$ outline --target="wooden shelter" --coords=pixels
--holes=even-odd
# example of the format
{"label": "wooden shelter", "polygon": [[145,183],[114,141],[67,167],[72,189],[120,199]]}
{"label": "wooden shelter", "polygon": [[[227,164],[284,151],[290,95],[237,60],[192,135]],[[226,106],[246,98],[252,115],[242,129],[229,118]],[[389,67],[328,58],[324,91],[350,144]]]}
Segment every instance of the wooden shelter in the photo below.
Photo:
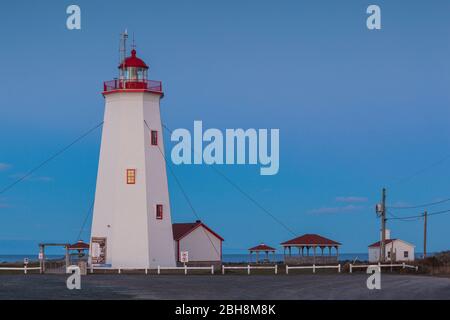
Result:
{"label": "wooden shelter", "polygon": [[[317,234],[306,234],[282,243],[281,244],[284,249],[284,259],[286,264],[317,264],[338,263],[339,249],[341,243],[324,237]],[[293,252],[293,248],[299,249],[297,255]],[[319,255],[318,249],[321,251]]]}
{"label": "wooden shelter", "polygon": [[256,252],[256,263],[259,263],[259,253],[265,253],[265,257],[262,262],[270,262],[269,253],[273,253],[273,260],[275,263],[275,255],[276,249],[267,245],[263,243],[261,243],[261,244],[254,247],[248,249],[249,251],[249,262],[253,261],[252,260],[252,254]]}

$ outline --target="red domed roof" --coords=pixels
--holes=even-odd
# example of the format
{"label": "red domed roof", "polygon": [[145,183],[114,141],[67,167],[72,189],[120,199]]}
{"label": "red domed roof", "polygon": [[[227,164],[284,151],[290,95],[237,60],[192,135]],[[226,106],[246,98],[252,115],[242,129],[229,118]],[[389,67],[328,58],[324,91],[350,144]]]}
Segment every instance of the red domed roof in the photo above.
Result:
{"label": "red domed roof", "polygon": [[148,69],[148,67],[145,62],[136,56],[136,50],[133,49],[131,52],[131,56],[126,58],[120,65],[119,68],[124,68],[130,67],[143,68]]}

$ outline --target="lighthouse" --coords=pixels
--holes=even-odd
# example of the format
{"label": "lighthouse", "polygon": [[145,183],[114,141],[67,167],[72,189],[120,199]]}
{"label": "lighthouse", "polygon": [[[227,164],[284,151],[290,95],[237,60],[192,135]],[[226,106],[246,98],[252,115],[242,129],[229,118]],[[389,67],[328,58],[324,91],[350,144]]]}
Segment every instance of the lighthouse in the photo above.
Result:
{"label": "lighthouse", "polygon": [[134,47],[129,57],[124,53],[119,66],[119,78],[104,83],[103,94],[105,101],[105,109],[92,224],[90,254],[92,264],[106,266],[113,268],[152,268],[159,266],[176,266],[167,177],[162,126],[160,112],[160,101],[163,97],[162,82],[148,79],[149,66],[138,56]]}

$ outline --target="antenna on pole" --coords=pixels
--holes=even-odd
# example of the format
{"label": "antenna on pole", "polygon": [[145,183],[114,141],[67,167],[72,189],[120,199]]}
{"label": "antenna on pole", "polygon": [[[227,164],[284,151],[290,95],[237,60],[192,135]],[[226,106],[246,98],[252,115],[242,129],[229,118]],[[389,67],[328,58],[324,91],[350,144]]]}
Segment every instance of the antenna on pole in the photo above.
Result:
{"label": "antenna on pole", "polygon": [[380,252],[379,261],[384,263],[385,259],[385,252],[386,230],[386,190],[384,187],[382,190],[382,199],[381,203],[377,204],[375,210],[376,208],[376,212],[377,216],[381,218],[381,231],[380,248]]}
{"label": "antenna on pole", "polygon": [[132,49],[136,50],[134,49],[136,49],[135,38],[135,34],[133,31],[132,38]]}
{"label": "antenna on pole", "polygon": [[[128,32],[126,28],[124,32],[120,34],[120,38],[119,55],[119,60],[120,58],[119,65],[120,65],[125,61],[127,54],[127,46]],[[125,70],[124,68],[120,68],[119,75],[119,79],[122,80],[125,78]]]}

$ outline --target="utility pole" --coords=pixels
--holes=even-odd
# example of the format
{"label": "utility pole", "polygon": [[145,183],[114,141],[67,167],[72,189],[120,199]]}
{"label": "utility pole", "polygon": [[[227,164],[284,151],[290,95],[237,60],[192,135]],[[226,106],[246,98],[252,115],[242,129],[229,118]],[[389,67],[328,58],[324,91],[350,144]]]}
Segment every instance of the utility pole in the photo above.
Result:
{"label": "utility pole", "polygon": [[381,216],[381,246],[380,244],[381,250],[381,257],[380,261],[383,262],[385,261],[386,252],[385,251],[386,230],[386,190],[384,187],[382,190]]}
{"label": "utility pole", "polygon": [[423,258],[426,258],[427,254],[427,211],[425,211],[423,215],[424,219],[424,235],[423,246],[424,244],[423,251]]}

